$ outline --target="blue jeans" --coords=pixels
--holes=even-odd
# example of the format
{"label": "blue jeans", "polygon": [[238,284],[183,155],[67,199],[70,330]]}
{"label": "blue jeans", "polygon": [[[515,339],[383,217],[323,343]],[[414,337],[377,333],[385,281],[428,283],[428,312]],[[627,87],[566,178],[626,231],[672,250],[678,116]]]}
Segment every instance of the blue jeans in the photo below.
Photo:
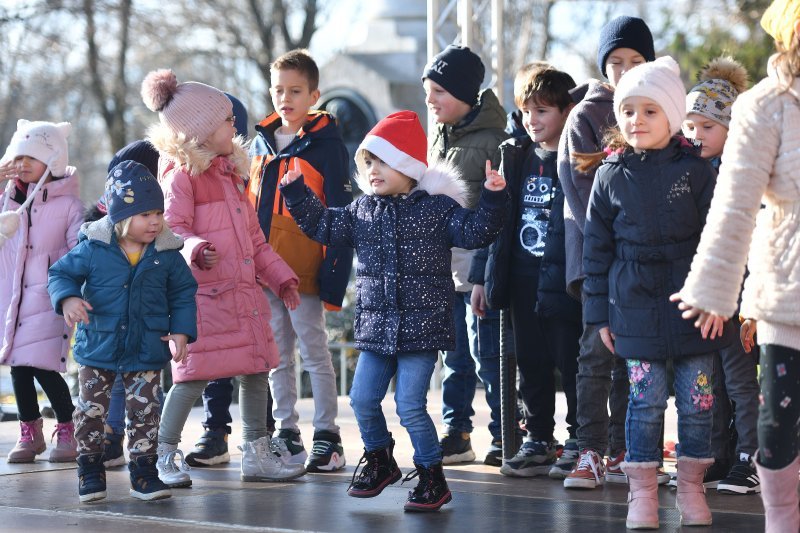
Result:
{"label": "blue jeans", "polygon": [[[647,361],[635,359],[626,359],[630,388],[629,401],[625,427],[627,448],[626,462],[661,462],[662,456],[660,442],[664,414],[668,400],[666,360]],[[715,353],[673,358],[675,400],[678,416],[678,455],[699,459],[713,458],[711,443],[714,367]]]}
{"label": "blue jeans", "polygon": [[455,292],[454,312],[456,343],[456,350],[445,352],[443,357],[444,375],[442,384],[443,422],[448,431],[471,432],[473,428],[471,419],[475,413],[472,407],[478,378],[480,378],[485,388],[486,399],[491,411],[491,420],[488,427],[494,441],[501,441],[500,355],[499,351],[500,329],[499,310],[487,311],[485,318],[478,319],[471,311],[470,302],[470,293]]}
{"label": "blue jeans", "polygon": [[389,447],[392,440],[381,406],[391,380],[395,376],[395,402],[401,425],[408,431],[414,450],[413,463],[428,467],[442,461],[436,428],[427,410],[427,394],[434,366],[438,358],[436,351],[398,353],[394,356],[386,356],[363,350],[359,357],[350,393],[350,403],[354,411],[366,451],[375,451]]}
{"label": "blue jeans", "polygon": [[[111,395],[108,410],[107,418],[105,423],[111,428],[114,434],[122,435],[125,431],[125,420],[126,398],[125,389],[122,377],[122,373],[117,373],[116,377],[111,389]],[[164,394],[163,387],[159,386],[158,390],[159,410],[164,405]]]}

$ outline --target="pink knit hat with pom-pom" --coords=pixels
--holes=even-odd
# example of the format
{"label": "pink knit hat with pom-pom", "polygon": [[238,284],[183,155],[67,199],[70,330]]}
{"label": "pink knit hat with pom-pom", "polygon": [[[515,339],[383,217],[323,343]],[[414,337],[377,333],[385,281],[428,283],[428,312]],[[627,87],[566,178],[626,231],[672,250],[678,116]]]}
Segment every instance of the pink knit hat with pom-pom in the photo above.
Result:
{"label": "pink knit hat with pom-pom", "polygon": [[205,84],[191,81],[179,84],[173,70],[161,69],[149,72],[142,83],[141,94],[145,104],[152,111],[159,112],[160,122],[177,134],[181,133],[202,143],[222,125],[232,112],[232,103],[222,91]]}

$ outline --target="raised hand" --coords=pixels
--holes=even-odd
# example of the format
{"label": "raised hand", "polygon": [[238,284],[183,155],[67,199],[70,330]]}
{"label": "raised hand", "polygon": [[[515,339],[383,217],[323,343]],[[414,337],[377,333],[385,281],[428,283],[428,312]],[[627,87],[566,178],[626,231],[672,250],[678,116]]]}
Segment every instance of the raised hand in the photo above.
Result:
{"label": "raised hand", "polygon": [[504,189],[506,185],[505,179],[503,177],[498,171],[492,169],[490,160],[487,160],[485,169],[486,179],[484,186],[487,189],[493,191],[500,191]]}
{"label": "raised hand", "polygon": [[302,176],[302,173],[300,167],[299,158],[294,158],[292,169],[288,170],[284,176],[281,180],[281,185],[287,185],[293,182]]}

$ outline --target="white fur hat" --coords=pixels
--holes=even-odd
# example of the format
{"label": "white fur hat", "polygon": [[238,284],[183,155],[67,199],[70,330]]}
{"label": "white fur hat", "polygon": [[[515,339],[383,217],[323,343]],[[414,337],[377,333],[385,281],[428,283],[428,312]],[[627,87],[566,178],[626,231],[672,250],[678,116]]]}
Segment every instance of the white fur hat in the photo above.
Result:
{"label": "white fur hat", "polygon": [[663,56],[654,61],[642,64],[625,73],[619,82],[614,92],[614,111],[617,122],[621,122],[620,109],[622,103],[627,97],[639,96],[648,98],[656,102],[664,111],[668,119],[671,134],[675,135],[680,129],[685,118],[686,91],[680,76],[680,69],[676,61],[671,56]]}
{"label": "white fur hat", "polygon": [[68,162],[68,150],[67,139],[71,130],[71,125],[66,122],[56,124],[51,122],[31,121],[20,119],[17,124],[17,130],[13,135],[0,164],[7,162],[21,156],[28,156],[36,159],[48,166],[52,176],[60,177],[65,175]]}

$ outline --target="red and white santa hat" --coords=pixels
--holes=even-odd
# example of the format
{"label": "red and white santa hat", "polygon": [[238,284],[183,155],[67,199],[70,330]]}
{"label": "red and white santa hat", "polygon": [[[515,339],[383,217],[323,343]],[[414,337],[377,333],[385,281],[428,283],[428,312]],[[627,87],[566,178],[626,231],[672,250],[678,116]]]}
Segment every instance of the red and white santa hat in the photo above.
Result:
{"label": "red and white santa hat", "polygon": [[411,111],[403,110],[389,115],[377,123],[358,147],[355,160],[360,174],[365,174],[363,151],[368,151],[386,163],[393,169],[417,181],[422,178],[428,167],[426,158],[427,146],[426,136],[417,114]]}

